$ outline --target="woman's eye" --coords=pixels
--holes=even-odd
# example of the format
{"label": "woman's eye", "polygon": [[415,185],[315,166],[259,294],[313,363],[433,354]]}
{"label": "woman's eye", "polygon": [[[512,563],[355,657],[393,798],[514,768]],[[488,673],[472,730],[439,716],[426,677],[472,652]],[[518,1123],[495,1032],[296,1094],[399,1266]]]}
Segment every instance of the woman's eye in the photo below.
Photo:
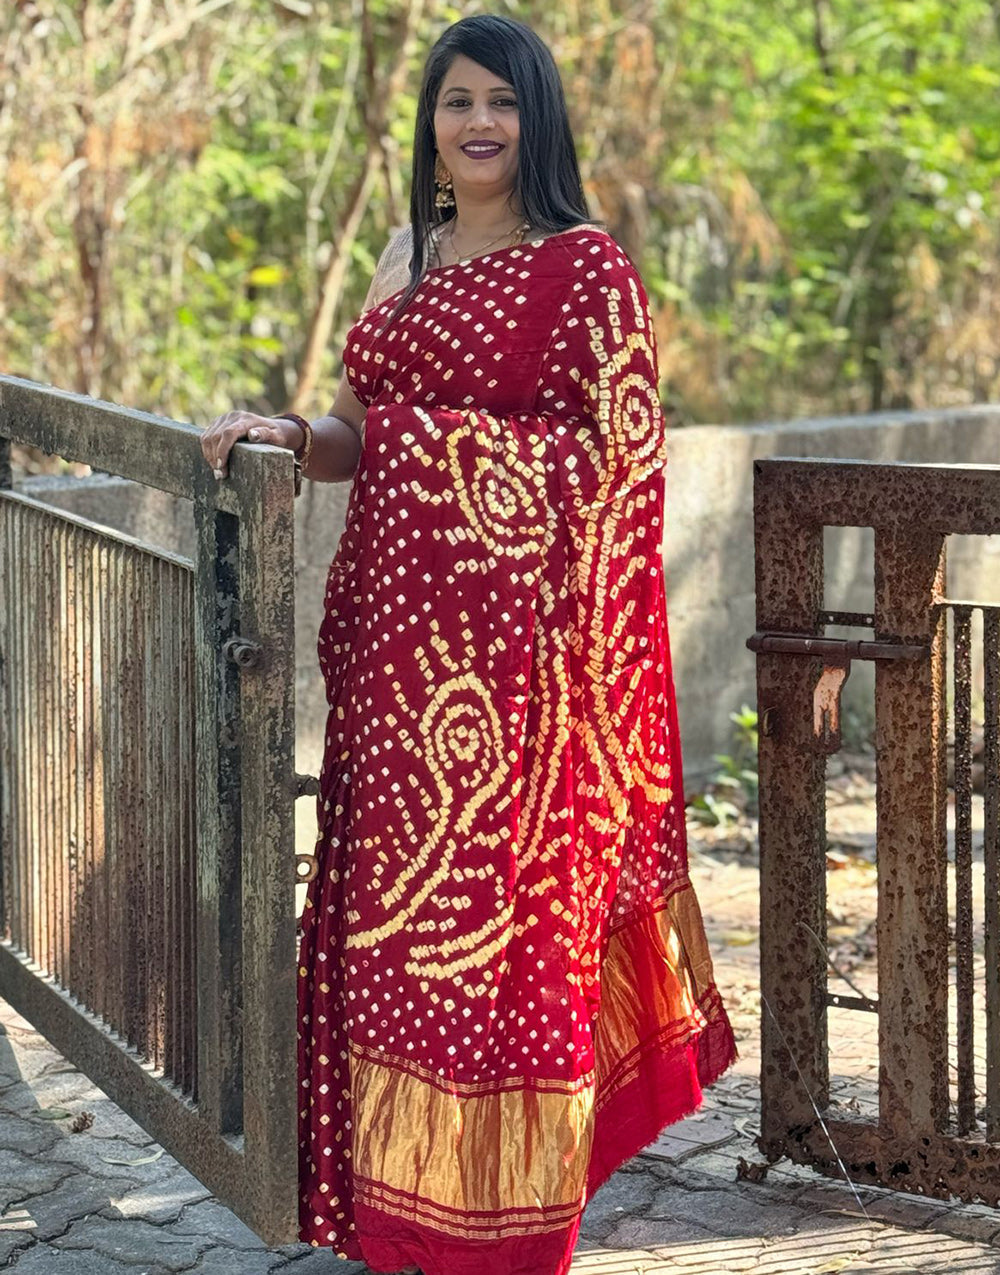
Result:
{"label": "woman's eye", "polygon": [[[494,99],[490,104],[495,108],[517,108],[517,103],[515,99],[508,97]],[[449,100],[444,104],[448,108],[456,108],[463,109],[471,105],[470,100],[466,98],[454,98]]]}

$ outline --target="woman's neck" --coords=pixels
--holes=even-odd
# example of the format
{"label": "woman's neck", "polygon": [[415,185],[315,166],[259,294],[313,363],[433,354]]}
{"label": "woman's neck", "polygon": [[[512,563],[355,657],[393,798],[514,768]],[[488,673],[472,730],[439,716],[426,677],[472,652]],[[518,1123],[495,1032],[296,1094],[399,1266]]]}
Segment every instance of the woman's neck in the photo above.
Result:
{"label": "woman's neck", "polygon": [[463,239],[474,240],[496,234],[508,226],[512,229],[525,219],[509,196],[479,200],[463,194],[457,200],[454,229]]}

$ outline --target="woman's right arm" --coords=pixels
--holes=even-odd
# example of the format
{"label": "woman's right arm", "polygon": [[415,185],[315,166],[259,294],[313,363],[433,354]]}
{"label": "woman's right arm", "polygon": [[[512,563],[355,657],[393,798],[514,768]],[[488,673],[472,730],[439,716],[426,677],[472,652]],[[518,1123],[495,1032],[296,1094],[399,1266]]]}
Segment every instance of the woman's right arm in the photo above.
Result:
{"label": "woman's right arm", "polygon": [[[345,373],[329,414],[312,422],[313,446],[303,473],[312,480],[323,482],[347,481],[353,477],[360,457],[365,408],[354,395]],[[201,436],[202,452],[218,479],[226,478],[230,453],[236,442],[245,440],[253,443],[274,445],[295,451],[301,448],[305,442],[303,431],[294,421],[280,417],[272,418],[245,411],[232,411],[216,419]]]}
{"label": "woman's right arm", "polygon": [[355,395],[344,372],[335,399],[327,415],[311,422],[313,433],[313,445],[308,463],[303,469],[304,476],[314,481],[325,482],[347,481],[353,477],[361,454],[361,442],[366,408]]}
{"label": "woman's right arm", "polygon": [[[345,371],[333,404],[327,415],[311,422],[313,433],[313,446],[303,474],[313,481],[326,482],[348,481],[353,477],[360,459],[365,409],[352,390]],[[298,450],[304,443],[302,428],[288,419],[264,417],[247,411],[232,411],[216,419],[203,434],[201,442],[203,453],[219,480],[227,475],[229,455],[234,444],[242,440]],[[382,254],[364,305],[364,311],[406,285],[409,275],[409,262],[412,251],[412,232],[408,226],[394,235]]]}

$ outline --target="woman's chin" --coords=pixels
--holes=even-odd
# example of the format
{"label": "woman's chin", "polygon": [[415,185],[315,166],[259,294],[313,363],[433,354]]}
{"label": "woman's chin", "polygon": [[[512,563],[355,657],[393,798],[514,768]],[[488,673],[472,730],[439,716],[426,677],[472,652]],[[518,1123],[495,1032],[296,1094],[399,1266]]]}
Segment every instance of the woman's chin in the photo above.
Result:
{"label": "woman's chin", "polygon": [[457,194],[467,187],[477,190],[492,187],[502,190],[512,188],[516,179],[516,173],[494,158],[490,160],[465,160],[451,170],[453,184]]}

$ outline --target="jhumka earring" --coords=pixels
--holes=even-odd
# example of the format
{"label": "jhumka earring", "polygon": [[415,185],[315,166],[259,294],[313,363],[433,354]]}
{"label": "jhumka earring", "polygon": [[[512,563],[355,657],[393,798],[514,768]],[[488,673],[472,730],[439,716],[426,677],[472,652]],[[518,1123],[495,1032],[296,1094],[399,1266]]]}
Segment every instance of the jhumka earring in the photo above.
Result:
{"label": "jhumka earring", "polygon": [[451,175],[438,154],[436,159],[434,173],[436,186],[435,205],[438,210],[442,211],[455,206],[455,201]]}

